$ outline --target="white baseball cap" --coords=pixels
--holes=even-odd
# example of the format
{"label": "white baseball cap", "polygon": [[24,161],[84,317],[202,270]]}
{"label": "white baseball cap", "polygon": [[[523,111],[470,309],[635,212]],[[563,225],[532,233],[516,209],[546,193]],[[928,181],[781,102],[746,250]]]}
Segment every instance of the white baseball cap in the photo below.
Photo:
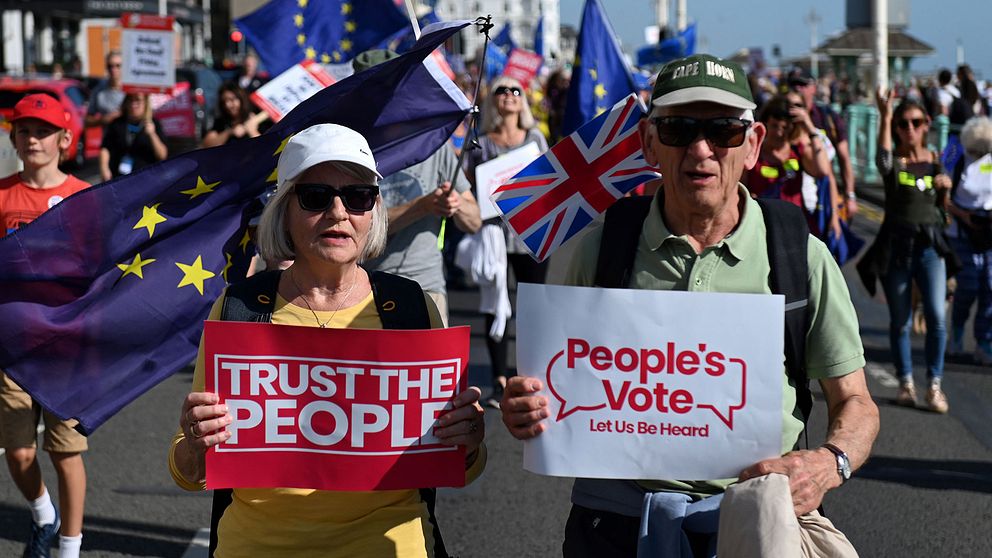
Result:
{"label": "white baseball cap", "polygon": [[376,164],[372,151],[364,137],[359,133],[347,127],[335,124],[319,124],[310,127],[294,135],[285,146],[278,160],[277,173],[277,187],[281,188],[287,182],[295,179],[309,168],[324,162],[338,161],[355,163],[372,171],[378,178],[382,178],[376,168]]}

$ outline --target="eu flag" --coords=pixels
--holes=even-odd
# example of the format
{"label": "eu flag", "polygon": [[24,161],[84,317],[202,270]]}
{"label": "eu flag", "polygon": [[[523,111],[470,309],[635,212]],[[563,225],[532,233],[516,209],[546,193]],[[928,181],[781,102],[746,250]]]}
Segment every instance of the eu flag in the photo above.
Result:
{"label": "eu flag", "polygon": [[260,8],[234,22],[257,52],[267,70],[275,75],[306,59],[315,60],[324,64],[334,64],[346,62],[362,51],[372,48],[411,22],[392,0],[272,0]]}
{"label": "eu flag", "polygon": [[570,134],[583,124],[610,108],[628,95],[637,91],[634,80],[615,35],[598,0],[587,0],[584,8],[575,60],[563,120],[563,134]]}
{"label": "eu flag", "polygon": [[248,207],[275,182],[278,153],[293,134],[317,123],[334,122],[364,133],[375,153],[381,175],[387,175],[422,160],[445,143],[471,106],[451,80],[423,62],[437,46],[469,23],[451,22],[427,29],[414,48],[406,54],[341,81],[309,98],[263,136],[211,149],[190,152],[73,195],[15,233],[0,240],[0,360],[0,367],[47,409],[62,418],[78,418],[82,432],[90,433],[125,405],[194,359],[204,318],[226,284],[243,276],[253,249],[247,235]]}
{"label": "eu flag", "polygon": [[689,25],[676,36],[660,41],[656,44],[643,47],[637,51],[637,63],[639,67],[661,66],[670,61],[689,56],[695,53],[696,33],[696,23]]}
{"label": "eu flag", "polygon": [[538,21],[536,28],[533,42],[534,46],[534,52],[535,52],[545,58],[543,43],[543,16],[541,16]]}
{"label": "eu flag", "polygon": [[504,52],[509,53],[512,49],[516,48],[516,45],[512,38],[511,33],[512,26],[510,22],[507,22],[493,40],[492,43],[501,48]]}

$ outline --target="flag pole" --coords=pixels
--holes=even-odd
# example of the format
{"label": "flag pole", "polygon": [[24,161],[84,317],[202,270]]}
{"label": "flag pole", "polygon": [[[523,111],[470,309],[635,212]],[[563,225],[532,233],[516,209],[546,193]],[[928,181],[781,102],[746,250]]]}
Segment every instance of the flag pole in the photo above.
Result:
{"label": "flag pole", "polygon": [[[468,151],[481,148],[475,136],[480,110],[478,104],[478,99],[483,75],[490,36],[490,32],[494,25],[491,20],[491,14],[484,17],[477,18],[474,23],[479,29],[480,33],[484,35],[484,41],[482,49],[482,58],[479,65],[479,78],[476,83],[469,118],[469,126],[465,136],[465,141],[459,155],[457,164],[453,172],[450,182],[451,187],[453,187],[461,170]],[[437,245],[439,250],[443,250],[447,218],[442,218]]]}
{"label": "flag pole", "polygon": [[414,34],[416,40],[419,40],[421,35],[421,31],[418,20],[413,3],[413,0],[405,0],[405,3],[408,15],[410,19]]}

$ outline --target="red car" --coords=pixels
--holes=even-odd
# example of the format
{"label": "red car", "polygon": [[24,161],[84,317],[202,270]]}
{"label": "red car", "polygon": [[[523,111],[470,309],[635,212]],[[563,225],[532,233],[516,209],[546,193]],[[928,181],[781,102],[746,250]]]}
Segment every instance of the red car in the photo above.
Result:
{"label": "red car", "polygon": [[29,94],[42,93],[47,94],[59,100],[70,116],[70,128],[76,141],[68,150],[65,160],[78,167],[82,166],[86,159],[98,157],[102,138],[102,129],[98,127],[85,128],[85,122],[87,95],[83,86],[79,81],[72,79],[57,79],[41,77],[22,77],[0,76],[0,116],[7,120],[12,117],[14,105],[23,97]]}

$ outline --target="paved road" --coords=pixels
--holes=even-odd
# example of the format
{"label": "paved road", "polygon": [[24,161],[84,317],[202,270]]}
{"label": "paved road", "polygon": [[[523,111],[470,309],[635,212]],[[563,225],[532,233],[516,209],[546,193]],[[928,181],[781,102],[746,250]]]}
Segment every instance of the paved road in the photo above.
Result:
{"label": "paved road", "polygon": [[[880,300],[871,300],[847,268],[867,352],[870,387],[882,413],[882,431],[869,464],[844,488],[829,494],[825,504],[828,515],[846,532],[864,557],[992,556],[992,370],[949,363],[945,385],[952,406],[946,417],[894,406],[895,385],[888,359],[885,306]],[[112,419],[90,438],[91,450],[86,456],[89,482],[83,556],[195,556],[189,549],[196,532],[208,524],[210,498],[205,494],[188,494],[174,487],[166,469],[166,448],[176,426],[179,405],[191,382],[191,370],[184,370],[152,390]],[[503,430],[495,410],[487,412],[487,441],[492,455],[488,469],[480,480],[466,489],[441,491],[438,513],[450,552],[460,556],[559,556],[563,526],[568,508],[569,479],[544,478],[522,471],[522,447]],[[18,556],[28,529],[29,514],[11,482],[0,479],[0,556]],[[452,323],[473,326],[470,377],[474,384],[486,386],[489,375],[480,319],[474,313],[477,293],[470,291],[451,292]],[[823,431],[823,404],[818,402],[810,428],[810,445],[817,444]],[[859,220],[857,230],[870,238],[878,224],[867,216]],[[42,460],[46,478],[54,482],[54,473],[46,458]],[[919,347],[914,356],[923,359]]]}

